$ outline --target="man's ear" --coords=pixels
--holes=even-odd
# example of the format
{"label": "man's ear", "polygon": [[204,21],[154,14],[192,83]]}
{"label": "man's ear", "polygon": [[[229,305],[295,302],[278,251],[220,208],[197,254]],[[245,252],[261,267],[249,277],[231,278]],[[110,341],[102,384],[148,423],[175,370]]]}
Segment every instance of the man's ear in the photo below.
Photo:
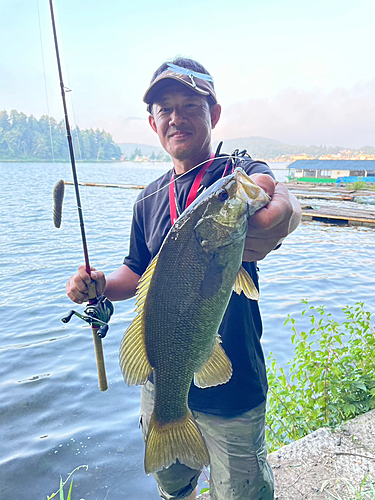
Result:
{"label": "man's ear", "polygon": [[211,119],[212,129],[214,129],[218,122],[220,118],[221,114],[221,106],[218,104],[216,104],[212,106],[210,110],[211,115]]}
{"label": "man's ear", "polygon": [[157,133],[157,127],[155,121],[155,120],[152,114],[150,114],[149,117],[149,123],[152,129]]}

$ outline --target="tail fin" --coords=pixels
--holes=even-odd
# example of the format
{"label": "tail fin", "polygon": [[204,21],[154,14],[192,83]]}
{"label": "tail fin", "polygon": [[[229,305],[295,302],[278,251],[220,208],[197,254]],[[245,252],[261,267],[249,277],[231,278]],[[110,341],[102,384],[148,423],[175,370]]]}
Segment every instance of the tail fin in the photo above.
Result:
{"label": "tail fin", "polygon": [[149,474],[170,466],[177,460],[182,463],[193,469],[201,470],[205,466],[209,465],[209,454],[200,431],[189,409],[186,416],[176,421],[169,422],[162,425],[155,420],[153,413],[150,422],[145,454],[145,472]]}

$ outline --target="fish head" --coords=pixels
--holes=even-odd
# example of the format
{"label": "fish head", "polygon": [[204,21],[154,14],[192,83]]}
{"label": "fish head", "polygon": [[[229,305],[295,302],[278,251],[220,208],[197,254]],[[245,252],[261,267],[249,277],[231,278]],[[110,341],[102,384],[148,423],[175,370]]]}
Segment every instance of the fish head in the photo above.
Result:
{"label": "fish head", "polygon": [[233,173],[218,180],[202,193],[186,211],[195,211],[201,215],[195,226],[195,231],[203,247],[208,251],[229,245],[246,236],[249,217],[269,202],[270,198],[246,173],[242,168],[236,168]]}

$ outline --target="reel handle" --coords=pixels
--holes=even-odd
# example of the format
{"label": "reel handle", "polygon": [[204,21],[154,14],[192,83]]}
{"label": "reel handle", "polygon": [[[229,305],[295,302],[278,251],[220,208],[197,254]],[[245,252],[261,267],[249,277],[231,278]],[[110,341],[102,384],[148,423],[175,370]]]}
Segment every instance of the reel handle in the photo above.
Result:
{"label": "reel handle", "polygon": [[71,310],[68,315],[62,318],[61,321],[64,323],[68,323],[70,321],[72,317],[75,313],[75,311],[73,310]]}

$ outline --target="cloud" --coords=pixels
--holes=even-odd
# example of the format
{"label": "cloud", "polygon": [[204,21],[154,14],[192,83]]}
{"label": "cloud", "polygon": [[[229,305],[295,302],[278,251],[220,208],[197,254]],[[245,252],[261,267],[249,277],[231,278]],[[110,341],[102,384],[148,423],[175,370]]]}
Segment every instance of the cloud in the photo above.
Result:
{"label": "cloud", "polygon": [[221,121],[214,135],[215,139],[254,136],[268,137],[285,143],[307,145],[315,144],[328,145],[339,145],[347,147],[360,147],[366,145],[375,146],[375,79],[370,81],[358,84],[350,89],[337,89],[328,93],[320,91],[286,90],[269,99],[255,99],[230,105],[223,110]]}

